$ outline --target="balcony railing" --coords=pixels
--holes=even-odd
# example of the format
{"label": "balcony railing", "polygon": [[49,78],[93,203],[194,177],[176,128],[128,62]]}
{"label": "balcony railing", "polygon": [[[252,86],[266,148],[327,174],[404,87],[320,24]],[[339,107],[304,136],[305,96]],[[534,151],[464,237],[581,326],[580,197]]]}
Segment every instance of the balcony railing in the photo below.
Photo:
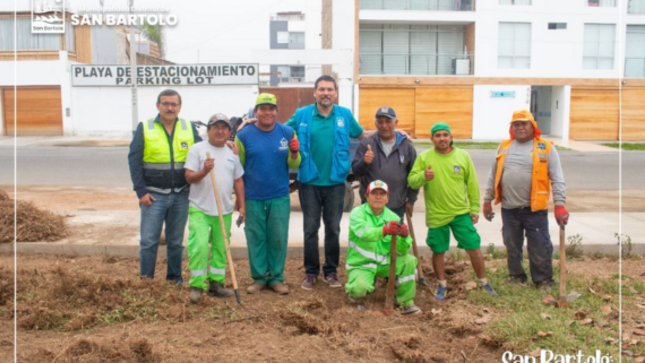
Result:
{"label": "balcony railing", "polygon": [[616,0],[587,0],[588,6],[593,7],[616,7]]}
{"label": "balcony railing", "polygon": [[443,11],[475,11],[475,0],[360,0],[360,9],[371,10],[420,10]]}
{"label": "balcony railing", "polygon": [[625,58],[625,77],[638,77],[642,78],[645,77],[645,58]]}
{"label": "balcony railing", "polygon": [[379,53],[360,53],[360,66],[359,73],[363,75],[445,75],[467,76],[473,75],[474,54],[421,54],[389,53],[385,54]]}

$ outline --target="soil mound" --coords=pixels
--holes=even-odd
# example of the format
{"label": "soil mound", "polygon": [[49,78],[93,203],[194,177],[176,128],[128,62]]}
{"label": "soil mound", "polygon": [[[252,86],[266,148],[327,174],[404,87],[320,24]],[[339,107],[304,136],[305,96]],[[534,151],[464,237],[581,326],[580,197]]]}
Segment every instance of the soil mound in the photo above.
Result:
{"label": "soil mound", "polygon": [[10,198],[6,192],[0,190],[0,243],[10,243],[14,241],[14,207],[17,207],[17,227],[16,240],[19,242],[56,241],[68,236],[69,232],[67,228],[65,217],[37,207],[31,202],[17,201],[17,206],[14,205],[14,200]]}

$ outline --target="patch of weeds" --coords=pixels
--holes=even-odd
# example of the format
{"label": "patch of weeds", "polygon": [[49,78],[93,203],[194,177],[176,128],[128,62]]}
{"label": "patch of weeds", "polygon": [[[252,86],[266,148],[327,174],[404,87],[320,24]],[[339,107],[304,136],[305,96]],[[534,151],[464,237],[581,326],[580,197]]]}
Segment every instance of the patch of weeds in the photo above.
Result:
{"label": "patch of weeds", "polygon": [[467,255],[462,252],[461,249],[457,249],[455,252],[451,252],[448,254],[448,258],[457,261],[463,260],[467,258]]}
{"label": "patch of weeds", "polygon": [[604,258],[608,256],[603,253],[599,252],[595,252],[597,253],[590,254],[589,257],[593,260],[603,259]]}
{"label": "patch of weeds", "polygon": [[636,255],[632,254],[633,244],[632,238],[629,235],[623,234],[614,233],[614,237],[618,240],[617,245],[619,245],[621,250],[621,254],[622,258],[630,258],[634,256],[639,257]]}
{"label": "patch of weeds", "polygon": [[[491,284],[500,295],[500,298],[491,298],[479,292],[468,294],[468,300],[480,305],[488,306],[499,312],[492,321],[485,325],[484,332],[492,341],[502,345],[505,349],[523,351],[533,351],[539,348],[558,352],[579,351],[591,355],[597,349],[614,357],[618,356],[618,345],[607,345],[606,338],[611,337],[618,340],[617,322],[602,314],[600,307],[606,303],[601,297],[603,293],[617,292],[617,281],[602,282],[598,279],[590,281],[579,275],[569,276],[567,280],[567,292],[578,291],[584,294],[577,300],[569,303],[570,309],[558,309],[542,302],[541,292],[536,288],[515,284],[507,284],[508,270],[503,267],[493,271],[487,271],[487,276]],[[595,324],[581,325],[575,314],[580,311],[595,322],[603,321],[607,324],[602,328],[593,326]],[[556,282],[551,294],[557,296],[559,286]],[[591,286],[596,290],[597,295],[585,292]],[[540,331],[553,333],[544,337],[537,336]],[[554,271],[555,277],[559,271]]]}
{"label": "patch of weeds", "polygon": [[565,248],[567,260],[584,260],[583,252],[581,248],[582,243],[583,239],[582,235],[576,234],[567,238],[569,245]]}
{"label": "patch of weeds", "polygon": [[[645,150],[645,143],[622,143],[622,149],[625,150]],[[602,145],[614,148],[619,148],[620,143],[603,143]]]}
{"label": "patch of weeds", "polygon": [[490,243],[486,251],[486,260],[491,261],[491,260],[500,259],[504,259],[507,257],[507,253],[506,249],[497,249],[494,243]]}

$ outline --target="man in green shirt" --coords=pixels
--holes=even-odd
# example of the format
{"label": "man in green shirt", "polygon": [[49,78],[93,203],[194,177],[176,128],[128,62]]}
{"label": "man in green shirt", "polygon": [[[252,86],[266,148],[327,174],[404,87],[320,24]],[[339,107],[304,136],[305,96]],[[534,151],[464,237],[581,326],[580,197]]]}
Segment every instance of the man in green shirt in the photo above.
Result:
{"label": "man in green shirt", "polygon": [[418,189],[423,187],[426,207],[426,225],[429,229],[426,242],[433,252],[432,263],[438,282],[438,286],[434,296],[439,300],[444,300],[447,290],[445,275],[444,254],[449,248],[451,230],[458,243],[457,247],[466,250],[479,280],[479,286],[493,296],[499,296],[492,288],[486,279],[483,255],[480,250],[481,239],[474,226],[478,222],[480,205],[479,200],[479,187],[473,163],[468,153],[452,146],[453,142],[450,127],[445,123],[441,122],[434,125],[431,130],[431,137],[434,147],[422,153],[418,156],[408,177],[408,183],[411,188]]}

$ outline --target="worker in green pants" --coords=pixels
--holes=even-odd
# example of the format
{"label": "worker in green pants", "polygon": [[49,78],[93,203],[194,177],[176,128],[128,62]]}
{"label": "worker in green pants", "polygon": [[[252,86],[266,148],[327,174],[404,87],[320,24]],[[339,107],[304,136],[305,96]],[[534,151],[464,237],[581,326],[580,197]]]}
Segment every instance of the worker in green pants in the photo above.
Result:
{"label": "worker in green pants", "polygon": [[[208,140],[196,144],[189,150],[184,167],[187,182],[191,184],[189,196],[189,236],[187,245],[191,277],[189,283],[191,288],[190,299],[191,303],[198,303],[204,290],[208,290],[208,295],[222,298],[233,296],[233,292],[224,288],[225,274],[227,257],[224,236],[221,229],[220,215],[223,217],[227,236],[231,235],[231,218],[234,208],[232,193],[234,189],[238,201],[240,214],[243,218],[245,213],[244,182],[242,178],[244,171],[239,159],[226,144],[232,132],[229,120],[224,114],[214,114],[207,124]],[[214,174],[222,210],[218,208],[210,175],[211,170]],[[211,244],[210,252],[211,258],[209,264],[209,239]]]}

